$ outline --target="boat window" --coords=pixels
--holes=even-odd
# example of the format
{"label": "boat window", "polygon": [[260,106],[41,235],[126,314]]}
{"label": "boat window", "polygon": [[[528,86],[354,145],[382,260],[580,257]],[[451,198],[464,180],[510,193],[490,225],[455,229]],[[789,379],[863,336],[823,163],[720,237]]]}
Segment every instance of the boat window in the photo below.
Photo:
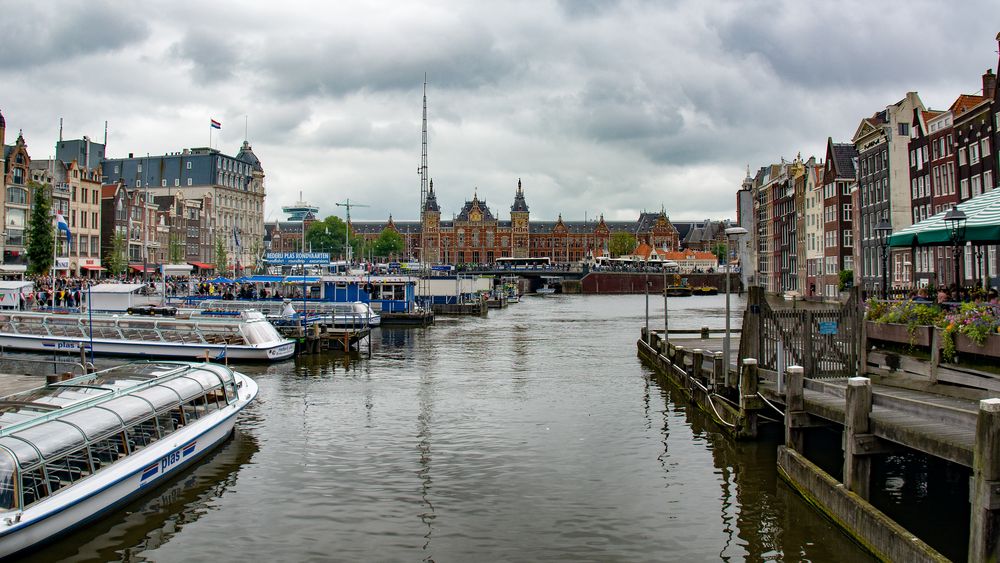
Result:
{"label": "boat window", "polygon": [[122,427],[121,419],[111,411],[99,408],[88,408],[63,416],[62,419],[77,426],[83,430],[89,440],[93,440],[101,437],[113,431],[120,431]]}
{"label": "boat window", "polygon": [[37,448],[45,460],[60,456],[85,444],[87,439],[75,426],[58,420],[52,420],[25,429],[10,435],[29,442]]}
{"label": "boat window", "polygon": [[131,453],[142,449],[158,439],[158,432],[156,418],[151,418],[126,428],[126,435]]}
{"label": "boat window", "polygon": [[22,506],[26,507],[48,496],[49,491],[44,478],[42,466],[38,466],[37,468],[26,471],[22,471],[21,476]]}
{"label": "boat window", "polygon": [[189,424],[198,419],[203,409],[199,409],[197,405],[197,398],[186,403],[182,406],[186,423]]}
{"label": "boat window", "polygon": [[50,491],[55,492],[90,475],[91,471],[89,457],[85,448],[54,460],[46,462],[45,467]]}
{"label": "boat window", "polygon": [[201,394],[204,390],[202,386],[196,381],[187,377],[180,377],[162,382],[160,385],[174,390],[180,397],[181,401],[186,401],[195,396]]}
{"label": "boat window", "polygon": [[30,444],[21,440],[7,436],[0,439],[0,446],[13,453],[17,462],[21,468],[29,467],[39,462],[40,457],[36,449]]}
{"label": "boat window", "polygon": [[105,408],[114,412],[120,416],[126,426],[133,424],[136,421],[150,417],[154,414],[152,408],[149,403],[136,397],[128,396],[122,396],[106,401],[99,406]]}
{"label": "boat window", "polygon": [[15,507],[14,487],[15,467],[14,456],[5,450],[0,449],[0,510],[8,510]]}
{"label": "boat window", "polygon": [[164,437],[172,433],[176,428],[175,424],[175,419],[173,415],[176,411],[172,410],[172,411],[161,413],[156,416],[156,422],[160,438]]}
{"label": "boat window", "polygon": [[149,401],[153,406],[155,411],[160,411],[165,408],[176,405],[180,400],[178,394],[172,389],[157,385],[135,392],[134,395],[141,397]]}
{"label": "boat window", "polygon": [[95,471],[105,466],[112,464],[125,456],[125,449],[122,434],[119,433],[98,442],[91,444],[90,449]]}
{"label": "boat window", "polygon": [[[217,408],[224,408],[228,404],[224,390],[220,387],[210,390],[207,394],[207,398],[210,410],[214,410]],[[216,407],[211,407],[214,403]]]}

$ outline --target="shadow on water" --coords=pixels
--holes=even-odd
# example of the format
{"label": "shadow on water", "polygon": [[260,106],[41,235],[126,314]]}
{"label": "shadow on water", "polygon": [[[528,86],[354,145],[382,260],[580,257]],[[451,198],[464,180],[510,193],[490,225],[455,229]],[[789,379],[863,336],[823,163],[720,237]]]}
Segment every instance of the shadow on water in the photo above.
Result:
{"label": "shadow on water", "polygon": [[[830,521],[816,517],[817,511],[777,476],[776,449],[783,441],[783,428],[774,422],[761,425],[761,440],[738,443],[723,433],[710,417],[688,403],[685,397],[655,374],[650,374],[653,384],[659,390],[666,409],[684,419],[696,439],[703,442],[711,451],[719,488],[717,501],[723,538],[718,556],[721,560],[772,560],[855,561],[876,560]],[[666,451],[669,435],[664,418],[664,447]]]}
{"label": "shadow on water", "polygon": [[58,543],[28,555],[22,561],[102,562],[107,561],[141,561],[148,560],[140,554],[165,544],[186,526],[196,521],[209,511],[217,510],[215,502],[236,485],[240,469],[249,463],[259,448],[255,438],[237,428],[232,437],[196,465],[123,508],[107,515],[98,522],[62,538]]}

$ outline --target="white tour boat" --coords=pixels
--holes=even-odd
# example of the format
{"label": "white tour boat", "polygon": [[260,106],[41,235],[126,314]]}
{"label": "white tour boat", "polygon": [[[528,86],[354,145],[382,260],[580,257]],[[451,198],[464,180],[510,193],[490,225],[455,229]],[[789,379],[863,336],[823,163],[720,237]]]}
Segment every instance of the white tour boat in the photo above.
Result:
{"label": "white tour boat", "polygon": [[186,359],[219,358],[242,360],[277,361],[292,357],[294,353],[294,341],[285,338],[258,312],[249,311],[233,318],[183,318],[127,315],[120,316],[77,314],[57,314],[26,312],[0,312],[0,347],[31,351],[76,351],[82,346],[96,354]]}
{"label": "white tour boat", "polygon": [[231,434],[239,412],[257,396],[258,386],[252,379],[219,364],[168,362],[134,362],[9,396],[0,399],[0,557],[8,557],[36,547],[96,519],[165,482],[223,442]]}
{"label": "white tour boat", "polygon": [[[260,311],[273,323],[281,322],[291,324],[301,324],[301,314],[304,309],[307,316],[307,324],[321,324],[344,328],[363,328],[380,326],[381,317],[368,303],[359,301],[351,302],[302,301],[288,300],[284,301],[274,300],[222,300],[212,299],[196,303],[202,314],[208,313],[235,314],[250,310]],[[295,312],[294,316],[284,315],[286,305],[290,305]]]}

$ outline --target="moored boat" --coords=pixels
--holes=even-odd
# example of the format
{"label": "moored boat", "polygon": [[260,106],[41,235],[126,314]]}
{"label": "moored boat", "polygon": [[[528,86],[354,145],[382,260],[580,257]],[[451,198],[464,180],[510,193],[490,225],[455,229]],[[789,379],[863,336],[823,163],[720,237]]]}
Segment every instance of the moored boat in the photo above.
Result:
{"label": "moored boat", "polygon": [[701,286],[692,288],[692,295],[718,295],[718,289],[714,287],[710,286]]}
{"label": "moored boat", "polygon": [[223,442],[231,434],[239,412],[257,396],[258,386],[253,380],[218,364],[163,362],[135,362],[5,397],[0,402],[0,558],[22,553],[85,524],[165,482]]}
{"label": "moored boat", "polygon": [[692,295],[692,289],[687,286],[667,286],[664,290],[667,296],[672,297],[686,297]]}
{"label": "moored boat", "polygon": [[25,312],[0,312],[0,347],[30,351],[76,351],[82,346],[96,354],[184,359],[225,358],[240,360],[277,361],[289,358],[294,354],[294,341],[286,339],[258,312],[242,312],[238,318],[178,318],[170,317],[89,315],[85,314],[56,314]]}

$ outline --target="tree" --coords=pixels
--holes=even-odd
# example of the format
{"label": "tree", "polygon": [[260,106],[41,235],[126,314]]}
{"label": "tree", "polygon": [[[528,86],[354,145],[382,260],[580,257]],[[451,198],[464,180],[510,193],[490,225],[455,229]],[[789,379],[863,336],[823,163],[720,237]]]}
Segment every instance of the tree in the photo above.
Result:
{"label": "tree", "polygon": [[228,272],[228,257],[226,247],[226,242],[225,237],[216,237],[215,244],[215,260],[216,270],[220,275],[225,272]]}
{"label": "tree", "polygon": [[29,185],[32,192],[32,209],[27,231],[27,242],[28,274],[43,275],[48,273],[53,264],[54,225],[50,198],[47,187],[32,180]]}
{"label": "tree", "polygon": [[373,250],[374,255],[381,257],[388,257],[394,255],[398,256],[403,250],[404,246],[404,242],[402,238],[396,231],[389,229],[384,229],[375,242]]}
{"label": "tree", "polygon": [[185,247],[181,234],[171,234],[170,236],[168,250],[168,258],[170,263],[182,263],[184,259]]}
{"label": "tree", "polygon": [[839,278],[838,289],[842,291],[852,288],[854,283],[854,274],[853,270],[841,270],[839,273]]}
{"label": "tree", "polygon": [[719,243],[714,247],[713,252],[718,259],[719,263],[725,264],[728,263],[728,248],[727,244],[723,243]]}
{"label": "tree", "polygon": [[611,235],[609,246],[609,251],[612,257],[618,257],[632,253],[636,249],[637,243],[635,236],[630,233],[624,232],[616,232]]}
{"label": "tree", "polygon": [[127,266],[126,251],[126,242],[124,233],[118,232],[113,235],[112,240],[112,246],[109,255],[105,256],[104,263],[109,273],[114,276],[124,273]]}
{"label": "tree", "polygon": [[[315,251],[339,255],[345,254],[344,250],[345,234],[347,230],[346,224],[337,216],[329,216],[321,221],[312,222],[307,229],[305,239],[305,248],[311,248]],[[359,237],[350,237],[354,239]]]}

